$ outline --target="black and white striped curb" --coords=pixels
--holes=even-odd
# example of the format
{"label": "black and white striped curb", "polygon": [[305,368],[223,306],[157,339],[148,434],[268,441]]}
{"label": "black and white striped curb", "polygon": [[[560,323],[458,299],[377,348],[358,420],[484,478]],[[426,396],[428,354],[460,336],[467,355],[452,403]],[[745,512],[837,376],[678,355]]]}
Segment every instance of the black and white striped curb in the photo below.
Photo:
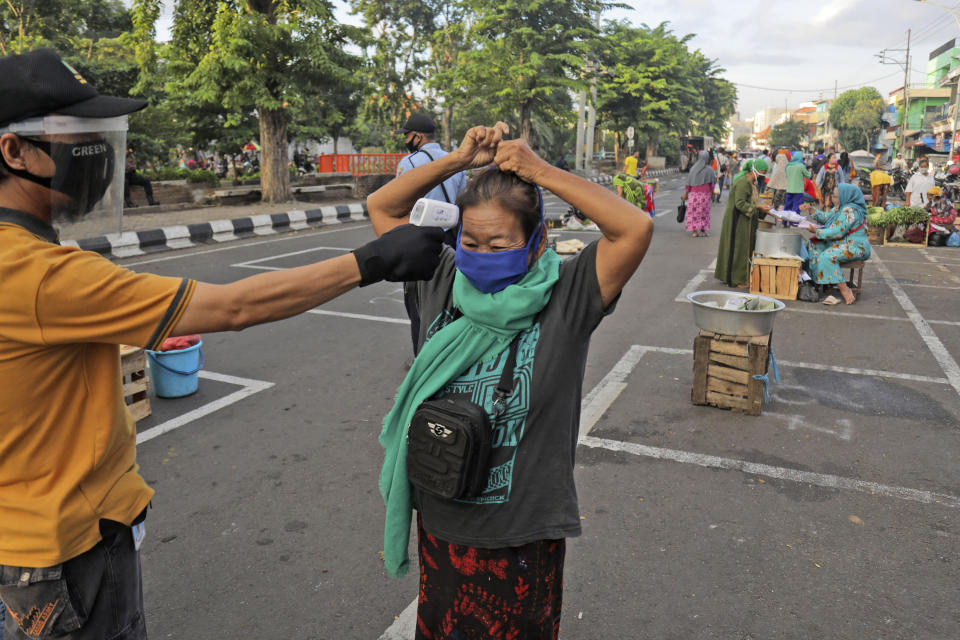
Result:
{"label": "black and white striped curb", "polygon": [[[648,170],[646,177],[654,178],[679,173],[679,169],[675,167],[671,168],[668,168],[656,170]],[[604,185],[608,185],[612,184],[613,176],[605,174],[604,175],[587,178],[589,181]]]}
{"label": "black and white striped curb", "polygon": [[295,210],[284,213],[255,215],[247,217],[171,226],[151,230],[116,233],[87,239],[63,241],[61,244],[99,253],[107,257],[122,258],[175,249],[187,248],[203,244],[227,242],[240,239],[300,230],[352,221],[365,220],[368,216],[365,202],[346,205],[325,206],[317,209]]}

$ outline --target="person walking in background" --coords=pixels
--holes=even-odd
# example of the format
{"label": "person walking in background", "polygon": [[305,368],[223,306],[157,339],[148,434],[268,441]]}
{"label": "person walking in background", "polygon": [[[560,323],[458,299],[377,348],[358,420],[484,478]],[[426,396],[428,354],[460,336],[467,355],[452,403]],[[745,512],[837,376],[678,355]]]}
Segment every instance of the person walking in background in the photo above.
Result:
{"label": "person walking in background", "polygon": [[130,186],[139,186],[143,187],[149,206],[155,206],[160,204],[154,198],[150,180],[137,174],[137,161],[132,148],[128,148],[125,161],[124,197],[125,205],[128,208],[137,206],[132,202],[130,191]]}
{"label": "person walking in background", "polygon": [[903,159],[901,153],[897,153],[895,159],[891,163],[891,170],[895,171],[899,170],[902,171],[906,170],[906,163]]}
{"label": "person walking in background", "polygon": [[843,179],[844,183],[851,183],[852,180],[857,177],[856,168],[850,160],[847,152],[842,152],[839,157],[838,166],[844,177]]}
{"label": "person walking in background", "polygon": [[623,172],[630,177],[637,177],[637,173],[639,160],[639,151],[635,151],[626,157],[624,164]]}
{"label": "person walking in background", "polygon": [[722,150],[720,150],[718,159],[719,169],[717,173],[717,179],[716,186],[713,193],[713,201],[719,203],[723,190],[725,181],[727,177],[729,168],[729,159],[726,153]]}
{"label": "person walking in background", "polygon": [[697,161],[690,171],[681,199],[687,203],[685,222],[686,231],[691,233],[692,237],[707,237],[710,228],[713,187],[717,180],[716,171],[709,165],[710,155],[709,151],[701,151]]}
{"label": "person walking in background", "polygon": [[889,174],[885,171],[885,164],[882,153],[877,153],[874,160],[873,169],[870,176],[872,193],[871,196],[871,204],[874,206],[884,207],[886,204],[886,199],[888,188],[892,183],[892,179]]}
{"label": "person walking in background", "polygon": [[761,153],[759,160],[762,159],[768,168],[767,173],[762,173],[758,174],[756,183],[757,185],[758,194],[762,194],[765,192],[769,173],[772,163],[768,150],[764,149]]}
{"label": "person walking in background", "polygon": [[846,182],[843,177],[836,160],[836,156],[832,153],[827,155],[826,161],[820,169],[816,177],[816,184],[821,195],[820,206],[822,210],[828,210],[837,205],[835,197],[835,187],[839,184]]}
{"label": "person walking in background", "polygon": [[810,170],[804,165],[803,153],[800,151],[793,151],[792,157],[785,170],[787,182],[786,195],[784,206],[785,210],[797,212],[803,201],[803,196],[805,189],[804,178],[810,178],[811,174]]}
{"label": "person walking in background", "polygon": [[785,202],[787,182],[786,173],[786,169],[788,162],[786,154],[781,151],[777,155],[775,164],[768,186],[773,191],[772,210],[783,210]]}

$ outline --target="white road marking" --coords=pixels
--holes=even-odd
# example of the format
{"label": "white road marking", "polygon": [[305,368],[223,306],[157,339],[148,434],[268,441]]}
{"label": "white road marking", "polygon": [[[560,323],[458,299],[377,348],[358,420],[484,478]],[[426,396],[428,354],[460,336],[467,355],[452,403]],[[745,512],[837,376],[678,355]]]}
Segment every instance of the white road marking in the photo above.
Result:
{"label": "white road marking", "polygon": [[634,344],[584,399],[580,417],[580,436],[586,435],[627,386],[626,379],[640,360],[648,351],[644,348]]}
{"label": "white road marking", "polygon": [[380,316],[342,312],[319,309],[312,309],[305,312],[310,314],[323,315],[365,320],[388,323],[409,325],[411,320],[404,318],[393,318]]}
{"label": "white road marking", "polygon": [[706,280],[708,276],[714,273],[714,269],[701,269],[694,277],[689,280],[677,296],[674,301],[679,302],[689,302],[687,295],[696,291],[701,284]]}
{"label": "white road marking", "polygon": [[900,305],[904,310],[932,354],[944,372],[951,386],[960,394],[960,367],[947,350],[936,334],[883,262],[878,256],[876,260],[878,269]]}
{"label": "white road marking", "polygon": [[159,436],[174,430],[259,392],[273,387],[275,383],[206,371],[200,371],[197,375],[201,378],[241,386],[239,390],[146,430],[137,435],[136,443],[140,445]]}
{"label": "white road marking", "polygon": [[412,640],[415,636],[416,624],[417,598],[415,598],[403,611],[391,625],[377,640]]}
{"label": "white road marking", "polygon": [[350,252],[352,248],[319,246],[297,251],[274,255],[247,261],[230,265],[232,267],[271,270],[284,270],[284,267],[273,267],[253,266],[261,263],[318,251],[331,251]]}
{"label": "white road marking", "polygon": [[[803,415],[766,412],[764,415],[787,422],[787,428],[792,431],[800,429],[822,433],[847,441],[852,440],[853,430],[851,422],[847,419],[837,419],[836,424],[839,430],[833,428],[823,427],[810,423]],[[782,398],[776,397],[777,402],[782,402]]]}
{"label": "white road marking", "polygon": [[960,290],[960,286],[951,286],[935,284],[906,283],[897,283],[901,286],[907,287],[928,288],[947,290]]}
{"label": "white road marking", "polygon": [[243,243],[233,243],[228,246],[219,247],[176,255],[126,263],[122,266],[129,267],[161,262],[176,260],[218,252],[240,249],[260,245],[306,238],[316,236],[353,230],[366,225],[355,225],[357,226],[344,227],[333,229],[316,231],[309,234],[298,234],[282,237]]}
{"label": "white road marking", "polygon": [[586,436],[580,438],[579,443],[584,446],[702,467],[725,469],[782,480],[834,489],[842,489],[927,504],[939,504],[953,508],[960,508],[960,496],[951,495],[877,483],[839,476],[805,471],[698,453],[675,450]]}
{"label": "white road marking", "polygon": [[[881,370],[867,369],[785,360],[777,358],[778,364],[785,366],[843,373],[855,375],[907,380],[927,383],[950,384],[948,378],[939,378]],[[693,350],[689,349],[647,346],[643,345],[638,347],[647,351],[678,355],[692,355]]]}
{"label": "white road marking", "polygon": [[[885,259],[884,258],[884,262],[892,264],[907,264],[924,265],[928,265],[928,262],[918,261],[897,260]],[[938,264],[950,267],[960,267],[960,264],[954,263],[942,263],[937,261],[933,261]]]}

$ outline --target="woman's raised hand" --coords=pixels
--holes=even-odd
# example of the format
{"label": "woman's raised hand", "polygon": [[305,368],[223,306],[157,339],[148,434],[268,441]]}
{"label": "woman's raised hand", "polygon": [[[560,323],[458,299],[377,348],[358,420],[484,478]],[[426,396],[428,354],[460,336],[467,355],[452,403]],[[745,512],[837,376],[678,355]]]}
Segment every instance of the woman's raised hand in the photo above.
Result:
{"label": "woman's raised hand", "polygon": [[523,180],[533,183],[538,184],[541,174],[552,167],[536,154],[522,138],[514,140],[502,141],[499,145],[494,161],[500,170],[514,173]]}
{"label": "woman's raised hand", "polygon": [[502,122],[497,122],[493,127],[477,126],[468,130],[456,152],[461,158],[464,168],[476,168],[485,166],[493,162],[499,145],[504,135],[509,134],[509,126]]}

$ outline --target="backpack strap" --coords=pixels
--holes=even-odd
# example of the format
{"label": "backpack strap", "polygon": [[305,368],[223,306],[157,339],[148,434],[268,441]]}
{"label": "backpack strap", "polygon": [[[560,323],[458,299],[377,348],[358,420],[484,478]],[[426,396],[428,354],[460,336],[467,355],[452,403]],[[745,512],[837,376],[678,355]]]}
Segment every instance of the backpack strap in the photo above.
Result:
{"label": "backpack strap", "polygon": [[[450,198],[443,181],[441,181],[440,186],[444,195],[446,202],[453,204],[453,202]],[[428,152],[422,149],[417,152],[425,154],[431,162],[434,161],[433,156]]]}

